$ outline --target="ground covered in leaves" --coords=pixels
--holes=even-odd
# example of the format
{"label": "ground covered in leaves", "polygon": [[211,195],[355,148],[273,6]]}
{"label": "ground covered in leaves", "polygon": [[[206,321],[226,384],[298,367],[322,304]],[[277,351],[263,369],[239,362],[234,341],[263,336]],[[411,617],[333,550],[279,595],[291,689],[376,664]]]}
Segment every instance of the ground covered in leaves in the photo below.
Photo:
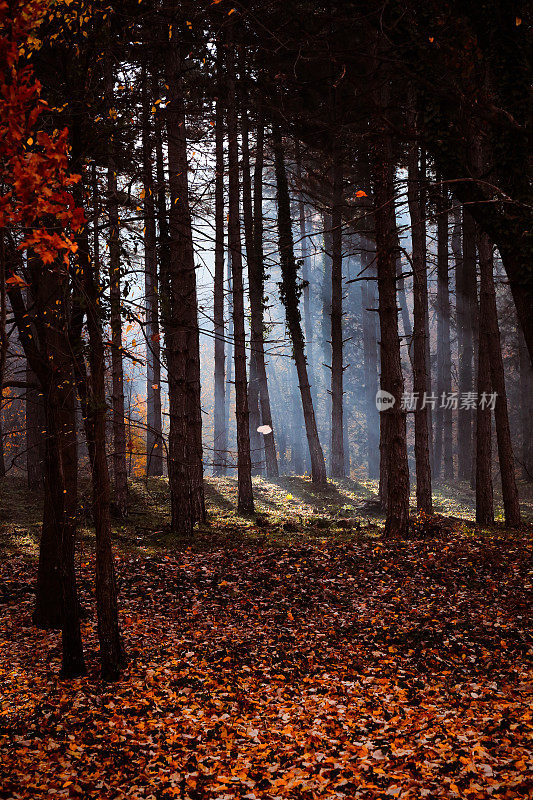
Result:
{"label": "ground covered in leaves", "polygon": [[59,680],[60,644],[58,633],[38,631],[31,626],[35,564],[28,547],[6,547],[0,568],[1,637],[0,788],[1,798],[187,798],[191,800],[243,798],[525,798],[533,796],[531,658],[532,530],[505,534],[498,528],[483,531],[457,523],[415,528],[409,541],[387,542],[379,536],[379,523],[364,518],[365,493],[337,507],[327,497],[291,522],[265,505],[259,517],[238,522],[231,515],[213,518],[192,545],[166,538],[164,530],[117,540],[122,622],[130,660],[122,682],[102,685],[98,673],[93,586],[94,563],[90,539],[84,540],[79,565],[81,595],[88,616],[83,622],[89,677],[68,683]]}

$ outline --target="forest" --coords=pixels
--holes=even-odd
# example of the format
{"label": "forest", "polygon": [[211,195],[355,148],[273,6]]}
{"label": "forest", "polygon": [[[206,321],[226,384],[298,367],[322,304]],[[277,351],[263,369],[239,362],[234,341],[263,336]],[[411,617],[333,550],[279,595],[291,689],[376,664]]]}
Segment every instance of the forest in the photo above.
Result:
{"label": "forest", "polygon": [[0,799],[152,800],[390,798],[533,798],[532,732],[533,448],[533,240],[531,176],[531,7],[519,0],[0,0]]}

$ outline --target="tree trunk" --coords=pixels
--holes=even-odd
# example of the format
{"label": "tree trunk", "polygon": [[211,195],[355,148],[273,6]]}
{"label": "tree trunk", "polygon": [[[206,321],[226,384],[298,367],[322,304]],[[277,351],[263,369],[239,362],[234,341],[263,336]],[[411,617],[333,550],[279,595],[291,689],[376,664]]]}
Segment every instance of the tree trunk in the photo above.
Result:
{"label": "tree trunk", "polygon": [[262,424],[271,428],[273,433],[264,434],[264,443],[267,478],[277,478],[279,474],[277,461],[276,448],[264,349],[265,330],[263,313],[264,281],[263,224],[263,174],[264,152],[264,121],[261,114],[257,123],[256,157],[254,171],[253,206],[253,235],[255,255],[256,278],[253,282],[254,286],[254,303],[255,311],[252,309],[252,328],[253,342],[252,346],[255,350],[258,375],[259,391]]}
{"label": "tree trunk", "polygon": [[[112,382],[114,500],[115,507],[119,515],[123,517],[127,515],[128,497],[126,453],[126,434],[124,404],[124,379],[122,353],[122,328],[121,309],[120,264],[119,211],[117,189],[117,177],[114,150],[115,146],[111,137],[108,144],[107,165],[107,206],[109,222],[108,244],[109,252],[111,325],[112,348],[111,352]],[[112,70],[108,64],[106,78],[106,98],[108,107],[112,106],[113,80]]]}
{"label": "tree trunk", "polygon": [[428,514],[432,513],[432,498],[429,435],[428,410],[426,399],[428,395],[427,356],[427,341],[429,333],[427,327],[427,277],[426,254],[426,229],[420,202],[420,187],[419,156],[417,143],[412,143],[409,148],[408,163],[408,201],[411,223],[413,274],[414,319],[413,340],[413,380],[414,394],[417,401],[414,413],[417,510]]}
{"label": "tree trunk", "polygon": [[26,372],[26,379],[28,386],[26,393],[26,449],[27,483],[29,491],[37,491],[43,488],[43,471],[45,452],[45,440],[44,436],[45,422],[43,395],[37,385],[37,379],[27,361]]}
{"label": "tree trunk", "polygon": [[171,526],[174,533],[191,536],[194,523],[205,518],[201,437],[201,417],[199,375],[199,339],[197,309],[196,282],[188,192],[188,171],[182,72],[176,32],[172,33],[167,53],[166,70],[169,101],[166,108],[168,143],[169,182],[171,202],[169,216],[169,254],[168,277],[169,295],[165,318],[165,336],[169,385],[169,409],[170,421],[169,444],[169,471],[172,515]]}
{"label": "tree trunk", "polygon": [[333,199],[331,219],[332,223],[331,243],[332,247],[331,271],[331,351],[332,355],[331,370],[331,448],[330,453],[331,473],[334,478],[345,478],[344,447],[343,403],[343,351],[342,306],[343,283],[342,276],[342,222],[343,178],[340,143],[336,142],[334,146],[333,163]]}
{"label": "tree trunk", "polygon": [[250,437],[246,366],[243,275],[240,232],[238,131],[236,109],[235,50],[233,40],[233,27],[231,23],[227,31],[227,82],[228,87],[227,108],[229,184],[229,208],[228,241],[231,254],[233,290],[233,317],[237,438],[238,458],[238,510],[242,513],[253,513],[254,507],[251,472]]}
{"label": "tree trunk", "polygon": [[281,274],[281,297],[285,308],[287,325],[292,346],[293,356],[297,372],[311,463],[312,480],[315,484],[323,486],[327,484],[326,470],[323,452],[319,439],[307,371],[304,341],[299,308],[299,296],[297,276],[297,267],[294,250],[290,210],[290,201],[280,129],[275,125],[273,129],[273,137],[278,211],[277,215]]}
{"label": "tree trunk", "polygon": [[85,428],[92,478],[92,505],[96,539],[96,582],[97,626],[100,649],[101,673],[104,680],[113,681],[119,678],[126,659],[118,619],[118,596],[111,539],[111,485],[106,454],[106,420],[107,410],[105,380],[105,352],[99,308],[98,286],[96,280],[96,270],[91,268],[87,230],[83,229],[78,236],[78,262],[82,278],[87,317],[87,327],[89,335],[89,354],[90,378],[88,378],[82,352],[81,342],[72,348],[77,357],[77,372],[79,392],[84,412]]}
{"label": "tree trunk", "polygon": [[375,250],[369,240],[361,238],[361,275],[368,279],[361,281],[363,348],[365,396],[366,440],[367,448],[368,476],[371,480],[379,479],[379,428],[380,424],[379,415],[376,405],[376,396],[378,389],[377,312],[375,278],[376,274],[375,261]]}
{"label": "tree trunk", "polygon": [[375,146],[373,156],[374,209],[377,255],[377,266],[381,347],[381,389],[394,397],[393,407],[381,412],[381,418],[384,425],[382,432],[382,451],[381,456],[385,463],[386,487],[386,512],[385,535],[389,537],[403,537],[407,535],[409,526],[409,476],[406,435],[406,414],[400,407],[404,388],[401,362],[396,291],[396,262],[397,250],[394,205],[394,172],[392,154],[392,143],[388,134],[381,134]]}
{"label": "tree trunk", "polygon": [[446,407],[446,399],[451,393],[451,355],[450,322],[449,270],[448,247],[448,196],[440,191],[436,198],[437,210],[437,406],[435,424],[435,477],[443,476],[444,480],[453,480],[453,447],[452,414],[451,409]]}
{"label": "tree trunk", "polygon": [[488,271],[492,272],[492,247],[485,235],[481,234],[479,238],[479,253],[481,274],[485,277],[482,281],[480,296],[480,317],[477,380],[476,461],[476,479],[475,483],[476,499],[476,521],[482,524],[493,524],[494,518],[492,471],[492,424],[490,403],[484,401],[489,397],[491,392],[491,379],[489,343],[490,332],[488,322],[490,315],[490,287],[485,279]]}
{"label": "tree trunk", "polygon": [[533,370],[522,331],[518,328],[518,343],[520,378],[520,411],[521,433],[521,464],[525,479],[533,482]]}
{"label": "tree trunk", "polygon": [[[471,216],[463,208],[462,231],[462,256],[458,263],[459,271],[456,278],[457,284],[456,291],[457,313],[459,369],[459,392],[461,405],[465,397],[473,392],[473,331],[471,315],[471,292],[472,282],[471,275],[475,273],[476,265],[475,230]],[[472,469],[472,417],[471,410],[459,407],[457,432],[458,440],[458,479],[464,481],[470,481]]]}
{"label": "tree trunk", "polygon": [[296,157],[296,171],[298,186],[298,204],[299,226],[302,267],[302,281],[303,287],[302,291],[303,299],[305,342],[308,365],[308,374],[311,386],[312,394],[315,386],[314,373],[313,340],[313,331],[310,306],[310,300],[309,247],[307,229],[307,223],[303,190],[302,185],[301,158],[300,149],[297,142]]}
{"label": "tree trunk", "polygon": [[250,304],[250,362],[248,390],[250,441],[252,468],[252,474],[261,474],[263,465],[263,439],[258,430],[261,424],[259,401],[259,367],[258,360],[262,357],[264,362],[262,305],[263,301],[263,292],[262,265],[257,264],[257,254],[255,248],[253,225],[252,190],[251,183],[249,141],[250,134],[245,90],[241,87],[241,130],[242,152],[242,203]]}
{"label": "tree trunk", "polygon": [[157,247],[154,186],[152,168],[152,140],[150,128],[150,106],[147,83],[146,67],[143,63],[142,74],[142,144],[143,166],[143,185],[144,197],[143,202],[144,224],[145,280],[146,337],[147,387],[146,472],[147,476],[161,476],[163,472],[163,450],[162,427],[160,342],[158,302]]}
{"label": "tree trunk", "polygon": [[492,244],[483,233],[479,239],[482,249],[483,256],[480,260],[481,290],[484,296],[484,304],[485,316],[483,322],[488,343],[492,391],[496,393],[495,413],[496,430],[506,527],[519,527],[521,520],[518,494],[515,476],[515,469],[508,414],[506,390],[500,337],[493,272]]}
{"label": "tree trunk", "polygon": [[226,471],[227,449],[227,432],[225,418],[225,344],[224,335],[225,331],[224,320],[224,121],[223,98],[223,42],[220,37],[217,43],[217,93],[215,115],[215,255],[214,278],[214,432],[213,455],[213,475],[222,476]]}

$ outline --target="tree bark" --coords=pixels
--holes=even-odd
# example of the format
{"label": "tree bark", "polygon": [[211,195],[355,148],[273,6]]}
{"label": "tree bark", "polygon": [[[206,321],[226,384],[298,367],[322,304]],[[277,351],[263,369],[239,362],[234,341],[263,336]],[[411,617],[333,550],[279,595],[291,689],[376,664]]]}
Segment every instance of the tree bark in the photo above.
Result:
{"label": "tree bark", "polygon": [[158,303],[157,248],[154,184],[152,169],[152,139],[150,127],[150,106],[147,82],[146,67],[143,63],[142,72],[142,130],[144,238],[145,262],[146,351],[147,376],[146,385],[147,410],[146,447],[146,476],[161,476],[163,472],[163,450],[162,427],[160,342]]}
{"label": "tree bark", "polygon": [[414,413],[416,477],[416,489],[417,509],[429,515],[432,511],[432,500],[428,408],[425,402],[428,393],[427,358],[427,341],[429,334],[427,327],[427,276],[426,253],[426,228],[420,201],[420,178],[418,145],[414,143],[409,146],[408,165],[408,201],[411,224],[413,274],[414,319],[413,340],[413,383],[415,397],[417,401]]}
{"label": "tree bark", "polygon": [[231,254],[233,293],[233,313],[236,413],[238,460],[238,510],[242,513],[253,513],[254,507],[251,472],[249,417],[246,366],[243,275],[240,230],[238,132],[236,108],[235,51],[233,37],[233,23],[227,28],[227,84],[228,88],[227,107],[229,186],[229,208],[228,241]]}
{"label": "tree bark", "polygon": [[92,505],[96,539],[96,585],[97,627],[100,650],[101,672],[103,680],[112,681],[119,679],[126,657],[119,626],[118,613],[118,595],[111,538],[111,485],[106,454],[106,422],[107,410],[105,380],[105,356],[96,269],[91,264],[87,231],[85,227],[77,236],[78,249],[77,255],[83,288],[89,338],[89,356],[90,378],[87,374],[80,340],[73,343],[73,351],[76,356],[78,387],[84,413],[85,430],[92,476]]}
{"label": "tree bark", "polygon": [[453,437],[451,408],[446,408],[446,399],[451,393],[451,355],[450,322],[449,269],[448,244],[448,197],[441,190],[436,197],[437,211],[437,406],[435,424],[435,477],[443,476],[444,480],[453,480]]}
{"label": "tree bark", "polygon": [[[111,354],[112,378],[113,461],[114,483],[114,505],[119,515],[123,517],[127,515],[128,505],[128,497],[126,451],[126,433],[124,403],[124,379],[122,353],[122,329],[121,306],[120,268],[119,208],[117,190],[117,178],[114,147],[112,136],[108,144],[107,163],[107,205],[109,224],[108,237],[110,284],[111,328],[112,349]],[[112,107],[113,76],[111,68],[106,65],[106,98],[108,107]]]}
{"label": "tree bark", "polygon": [[168,304],[165,315],[165,336],[169,385],[169,474],[171,494],[171,526],[174,533],[191,536],[194,523],[205,518],[201,437],[201,418],[199,372],[199,337],[197,311],[196,280],[193,249],[191,219],[188,195],[188,170],[182,73],[176,33],[171,31],[166,62],[166,73],[169,101],[166,108],[168,143],[169,185],[171,202],[169,216]]}
{"label": "tree bark", "polygon": [[406,414],[400,407],[404,388],[401,362],[396,291],[396,225],[394,209],[394,172],[391,141],[389,133],[382,133],[374,146],[372,166],[374,189],[374,209],[377,257],[377,266],[381,347],[381,389],[391,394],[394,399],[393,407],[381,412],[382,430],[382,449],[381,458],[385,461],[386,493],[386,512],[385,535],[389,537],[403,537],[407,535],[409,526],[409,477],[406,435]]}
{"label": "tree bark", "polygon": [[494,409],[505,521],[507,527],[518,527],[521,521],[512,444],[510,433],[504,372],[499,329],[493,271],[492,245],[482,233],[480,240],[484,257],[480,259],[481,291],[484,296],[484,302],[486,334],[489,352],[492,391],[496,393],[496,401]]}
{"label": "tree bark", "polygon": [[225,418],[225,366],[224,283],[224,121],[223,98],[223,42],[220,37],[217,42],[217,93],[215,111],[215,255],[214,278],[214,419],[213,472],[214,476],[223,476],[226,471],[227,449],[227,434]]}
{"label": "tree bark", "polygon": [[332,248],[331,271],[331,351],[332,355],[331,370],[331,446],[330,455],[332,476],[338,478],[345,478],[343,407],[343,350],[342,309],[343,290],[342,269],[342,222],[343,178],[340,143],[336,142],[334,146],[333,161],[333,198],[331,218],[332,224],[331,242]]}
{"label": "tree bark", "polygon": [[264,316],[264,263],[263,240],[263,176],[264,154],[264,120],[260,112],[257,127],[256,155],[254,169],[253,206],[253,237],[255,256],[256,277],[254,281],[254,299],[255,311],[252,326],[253,344],[256,354],[262,424],[271,428],[273,433],[264,434],[264,443],[267,478],[277,478],[279,474],[276,451],[276,447],[264,348],[265,335]]}
{"label": "tree bark", "polygon": [[370,240],[361,238],[361,275],[367,279],[361,282],[363,347],[365,398],[366,439],[368,471],[368,477],[372,480],[379,479],[379,430],[380,422],[379,415],[376,405],[376,396],[378,389],[378,351],[376,290],[375,281],[376,276],[375,257],[375,251]]}
{"label": "tree bark", "polygon": [[[462,256],[459,262],[459,272],[456,277],[457,285],[456,289],[458,340],[459,372],[459,387],[460,401],[466,395],[473,392],[473,360],[474,352],[473,329],[471,314],[472,273],[475,281],[476,259],[475,230],[471,216],[463,208],[462,227]],[[459,408],[457,429],[458,445],[458,479],[464,481],[470,481],[472,470],[472,415],[470,410],[466,408]]]}
{"label": "tree bark", "polygon": [[297,281],[297,265],[295,259],[290,210],[290,201],[280,129],[274,124],[273,137],[278,211],[277,215],[281,274],[281,289],[282,301],[285,307],[287,325],[292,346],[293,356],[297,372],[311,463],[312,481],[318,485],[326,485],[327,481],[324,457],[319,438],[307,371],[304,340],[299,309],[299,295]]}
{"label": "tree bark", "polygon": [[483,399],[489,397],[491,392],[490,345],[490,327],[488,323],[491,311],[490,288],[486,280],[487,272],[492,273],[492,247],[485,235],[480,234],[478,242],[481,274],[483,275],[480,294],[480,317],[477,380],[476,460],[476,521],[482,524],[493,524],[494,518],[492,471],[492,424],[490,404]]}
{"label": "tree bark", "polygon": [[43,471],[45,452],[45,440],[44,436],[45,426],[44,401],[42,392],[35,386],[37,379],[27,361],[26,372],[26,379],[29,386],[26,391],[26,451],[27,483],[29,491],[37,491],[43,488]]}

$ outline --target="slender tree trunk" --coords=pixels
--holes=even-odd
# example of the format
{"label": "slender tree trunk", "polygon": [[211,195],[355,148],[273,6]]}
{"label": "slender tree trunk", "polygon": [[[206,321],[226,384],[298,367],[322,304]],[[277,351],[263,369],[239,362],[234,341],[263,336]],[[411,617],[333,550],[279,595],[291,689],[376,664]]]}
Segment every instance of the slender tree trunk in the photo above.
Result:
{"label": "slender tree trunk", "polygon": [[392,154],[392,143],[388,134],[382,134],[376,143],[373,155],[373,171],[378,284],[381,345],[381,389],[394,397],[393,407],[381,412],[382,429],[382,458],[385,462],[386,482],[386,512],[385,535],[389,537],[403,537],[407,535],[409,524],[409,473],[407,455],[406,426],[406,416],[401,407],[404,386],[401,363],[396,291],[396,261],[397,251],[394,203],[394,172]]}
{"label": "slender tree trunk", "polygon": [[[472,326],[469,291],[471,286],[470,274],[475,271],[476,254],[475,249],[475,230],[472,226],[472,219],[467,212],[463,210],[462,229],[462,256],[458,264],[460,269],[456,279],[457,283],[456,297],[457,301],[458,353],[459,357],[459,390],[461,403],[468,394],[473,392],[473,330]],[[459,480],[470,481],[472,466],[472,412],[467,408],[459,408],[457,429],[458,443],[458,474]]]}
{"label": "slender tree trunk", "polygon": [[520,411],[521,433],[521,464],[525,479],[533,482],[533,370],[522,331],[518,328],[517,332],[518,336],[519,365],[520,373]]}
{"label": "slender tree trunk", "polygon": [[264,121],[261,113],[257,123],[256,157],[254,171],[253,206],[253,236],[255,256],[255,267],[257,271],[253,281],[254,287],[254,304],[252,328],[253,341],[252,346],[255,350],[256,356],[262,424],[271,428],[273,432],[264,434],[264,441],[266,468],[266,476],[271,479],[279,476],[272,415],[264,349],[265,331],[263,312],[264,282],[263,221],[263,175],[264,153]]}
{"label": "slender tree trunk", "polygon": [[[108,144],[107,167],[107,206],[109,222],[108,242],[109,254],[111,323],[112,350],[111,355],[112,377],[113,443],[114,503],[119,516],[127,516],[128,498],[126,454],[126,434],[124,404],[124,379],[122,353],[122,330],[121,307],[120,264],[119,211],[117,189],[117,178],[114,149],[112,137]],[[106,96],[108,107],[112,107],[113,79],[112,70],[108,64],[106,78]]]}
{"label": "slender tree trunk", "polygon": [[299,308],[299,295],[297,283],[297,266],[295,258],[290,211],[290,202],[281,135],[279,127],[273,126],[273,137],[277,193],[279,250],[282,282],[281,287],[282,300],[285,307],[287,325],[292,346],[293,356],[297,371],[310,456],[312,480],[316,485],[326,485],[327,481],[324,457],[318,434],[311,392],[308,377],[304,341]]}
{"label": "slender tree trunk", "polygon": [[482,254],[480,256],[481,290],[484,296],[484,306],[485,316],[483,320],[485,334],[488,343],[492,391],[496,393],[496,401],[494,409],[504,509],[506,527],[519,527],[521,520],[518,494],[515,476],[515,469],[508,414],[506,390],[499,329],[493,271],[492,245],[482,233],[479,240]]}
{"label": "slender tree trunk", "polygon": [[492,273],[492,251],[491,244],[483,234],[479,236],[479,252],[481,273],[485,277],[482,281],[480,296],[480,317],[477,380],[477,388],[476,453],[476,479],[475,483],[476,497],[476,521],[482,524],[493,524],[494,518],[492,471],[492,424],[490,403],[485,401],[491,394],[491,375],[489,346],[490,327],[488,323],[491,311],[490,288],[486,280],[487,272]]}
{"label": "slender tree trunk", "polygon": [[172,33],[167,53],[166,72],[169,101],[166,111],[167,117],[168,151],[170,196],[169,231],[170,256],[168,268],[168,282],[170,290],[165,321],[165,333],[169,387],[170,432],[169,437],[169,472],[171,493],[172,531],[190,536],[195,522],[205,518],[201,437],[201,416],[199,374],[199,337],[197,311],[196,282],[188,192],[188,171],[182,72],[176,32]]}
{"label": "slender tree trunk", "polygon": [[227,110],[229,182],[229,214],[228,237],[232,266],[235,379],[238,462],[238,510],[242,513],[253,513],[254,507],[251,472],[249,417],[246,367],[243,274],[240,232],[238,131],[236,109],[235,54],[233,39],[233,24],[227,30],[227,82],[228,87]]}
{"label": "slender tree trunk", "polygon": [[106,454],[106,418],[107,412],[105,378],[105,352],[100,313],[99,292],[96,280],[97,272],[91,265],[87,229],[83,229],[78,236],[78,263],[82,277],[90,346],[89,351],[90,378],[88,377],[82,353],[81,342],[74,343],[73,351],[77,356],[77,373],[79,392],[84,412],[85,428],[92,478],[92,504],[96,538],[96,583],[97,625],[102,676],[104,680],[113,681],[119,678],[126,659],[118,619],[118,595],[111,538],[111,485]]}
{"label": "slender tree trunk", "polygon": [[297,142],[296,157],[296,171],[299,191],[298,196],[299,229],[301,244],[302,274],[302,281],[303,287],[302,291],[303,299],[305,342],[307,355],[308,367],[308,373],[312,391],[314,387],[313,327],[311,319],[310,300],[309,247],[304,197],[302,185],[301,156],[299,147]]}
{"label": "slender tree trunk", "polygon": [[26,393],[26,451],[27,483],[29,491],[37,491],[43,488],[43,469],[45,453],[45,440],[44,436],[45,426],[45,420],[43,395],[37,385],[37,379],[27,361],[26,372],[26,379],[28,386]]}
{"label": "slender tree trunk", "polygon": [[[261,474],[263,463],[263,439],[258,431],[261,421],[259,402],[259,368],[258,361],[262,356],[264,362],[262,304],[263,300],[262,294],[263,284],[262,276],[259,271],[263,266],[258,264],[254,241],[252,195],[250,164],[249,139],[250,136],[245,89],[241,87],[241,130],[242,152],[242,203],[250,304],[250,362],[248,390],[250,442],[252,467],[252,474]],[[243,75],[242,84],[245,80],[243,64]]]}
{"label": "slender tree trunk", "polygon": [[223,99],[223,42],[220,37],[217,43],[217,92],[215,116],[215,260],[214,283],[214,431],[213,458],[214,462],[213,473],[216,477],[226,473],[227,445],[227,432],[225,418],[225,344],[224,335],[225,331],[224,320],[224,122]]}
{"label": "slender tree trunk", "polygon": [[379,430],[380,422],[379,415],[376,405],[376,396],[378,389],[378,377],[377,312],[375,282],[376,273],[375,262],[375,251],[369,240],[361,239],[361,274],[368,279],[361,281],[363,349],[365,393],[366,440],[367,448],[368,476],[371,480],[379,479]]}
{"label": "slender tree trunk", "polygon": [[143,192],[145,271],[146,342],[147,382],[146,392],[147,400],[146,470],[147,476],[161,476],[163,472],[163,451],[162,428],[160,342],[158,302],[157,245],[155,213],[155,200],[152,167],[152,140],[150,128],[150,106],[147,83],[146,66],[142,67],[142,115]]}
{"label": "slender tree trunk", "polygon": [[330,455],[332,476],[338,478],[345,478],[344,449],[343,401],[343,346],[342,313],[343,286],[342,273],[342,222],[343,178],[340,143],[336,142],[334,146],[333,163],[333,199],[331,219],[332,223],[331,242],[332,246],[331,301],[331,350],[332,354],[331,373],[331,446]]}
{"label": "slender tree trunk", "polygon": [[428,409],[425,403],[428,393],[426,346],[428,336],[427,323],[427,287],[426,244],[426,230],[420,202],[420,187],[419,156],[417,143],[412,143],[409,148],[408,165],[408,201],[411,223],[413,274],[414,320],[413,345],[413,379],[414,392],[417,402],[414,414],[415,430],[416,494],[418,510],[428,514],[432,513],[432,501]]}
{"label": "slender tree trunk", "polygon": [[446,399],[451,393],[451,356],[450,323],[449,269],[448,248],[448,197],[440,191],[436,198],[437,208],[437,406],[435,424],[435,473],[438,478],[441,474],[445,480],[453,480],[453,449],[452,414],[451,409],[446,407]]}

